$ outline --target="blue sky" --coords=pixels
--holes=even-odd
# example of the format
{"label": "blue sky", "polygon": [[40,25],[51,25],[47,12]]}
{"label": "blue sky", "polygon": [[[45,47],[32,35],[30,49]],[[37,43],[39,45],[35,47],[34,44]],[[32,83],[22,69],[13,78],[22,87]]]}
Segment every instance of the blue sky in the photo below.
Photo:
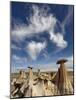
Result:
{"label": "blue sky", "polygon": [[59,59],[64,58],[68,59],[68,66],[71,67],[73,66],[73,33],[73,6],[71,5],[65,5],[47,4],[29,3],[15,2],[11,2],[11,67],[16,69],[17,68],[26,68],[29,66],[34,66],[32,67],[37,68],[39,67],[43,69],[47,69],[51,68],[55,69],[57,67],[56,62]]}

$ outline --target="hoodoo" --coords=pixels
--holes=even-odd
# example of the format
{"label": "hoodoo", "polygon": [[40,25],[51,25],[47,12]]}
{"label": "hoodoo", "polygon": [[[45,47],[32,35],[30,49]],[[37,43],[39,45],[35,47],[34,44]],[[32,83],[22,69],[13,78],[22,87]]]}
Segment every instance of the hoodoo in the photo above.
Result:
{"label": "hoodoo", "polygon": [[29,84],[32,88],[33,82],[33,73],[32,69],[34,69],[32,67],[28,67],[29,69]]}
{"label": "hoodoo", "polygon": [[53,81],[58,87],[59,90],[61,95],[70,94],[74,93],[73,92],[73,88],[71,84],[70,79],[69,79],[67,71],[64,63],[68,61],[66,59],[62,59],[56,62],[58,63],[56,64],[60,64],[60,66],[57,73],[54,78]]}
{"label": "hoodoo", "polygon": [[53,74],[51,78],[50,75],[48,73],[44,73],[39,70],[41,69],[38,69],[38,72],[35,72],[33,73],[32,67],[27,67],[29,68],[28,75],[28,77],[26,72],[25,74],[25,71],[20,70],[19,74],[18,72],[18,77],[14,78],[13,79],[11,84],[13,88],[12,92],[11,90],[12,96],[11,95],[12,99],[14,97],[27,97],[42,96],[47,96],[56,95],[60,95],[73,94],[73,87],[70,81],[70,79],[66,69],[65,64],[67,61],[66,59],[62,59],[56,62],[58,63],[55,64],[60,64],[60,67],[59,67],[57,72],[56,72],[53,77]]}
{"label": "hoodoo", "polygon": [[32,96],[32,92],[33,82],[33,73],[32,69],[34,69],[32,67],[28,67],[29,69],[29,96],[33,97]]}

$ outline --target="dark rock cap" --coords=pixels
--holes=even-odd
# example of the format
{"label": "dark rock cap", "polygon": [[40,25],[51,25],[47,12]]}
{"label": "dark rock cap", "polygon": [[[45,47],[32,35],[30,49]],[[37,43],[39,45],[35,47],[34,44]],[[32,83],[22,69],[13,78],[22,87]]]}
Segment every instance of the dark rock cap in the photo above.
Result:
{"label": "dark rock cap", "polygon": [[28,67],[29,69],[33,69],[33,67]]}
{"label": "dark rock cap", "polygon": [[63,59],[59,60],[58,60],[56,64],[59,64],[67,62],[69,60]]}

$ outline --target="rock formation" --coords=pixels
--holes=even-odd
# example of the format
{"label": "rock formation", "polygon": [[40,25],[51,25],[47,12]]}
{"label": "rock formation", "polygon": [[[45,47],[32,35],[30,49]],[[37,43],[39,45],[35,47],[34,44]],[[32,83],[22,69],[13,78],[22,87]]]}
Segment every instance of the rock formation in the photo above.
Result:
{"label": "rock formation", "polygon": [[57,85],[60,92],[60,95],[71,94],[73,94],[73,88],[70,81],[66,68],[64,63],[68,61],[64,59],[60,60],[56,63],[59,64],[60,64],[60,69],[59,67],[58,71],[53,80],[53,82]]}
{"label": "rock formation", "polygon": [[37,71],[36,76],[32,69],[34,68],[30,67],[27,68],[29,68],[28,75],[29,76],[26,76],[25,71],[20,71],[18,75],[19,75],[18,77],[14,78],[13,79],[11,83],[11,85],[13,88],[12,92],[10,93],[12,94],[11,97],[11,98],[22,97],[27,97],[42,96],[47,96],[56,95],[60,95],[73,94],[73,88],[70,81],[66,68],[64,63],[68,61],[66,59],[62,59],[62,60],[57,61],[57,64],[60,64],[60,68],[59,66],[58,71],[59,72],[55,73],[54,77],[53,74],[51,78],[50,74],[40,72],[40,69],[38,69],[38,73]]}

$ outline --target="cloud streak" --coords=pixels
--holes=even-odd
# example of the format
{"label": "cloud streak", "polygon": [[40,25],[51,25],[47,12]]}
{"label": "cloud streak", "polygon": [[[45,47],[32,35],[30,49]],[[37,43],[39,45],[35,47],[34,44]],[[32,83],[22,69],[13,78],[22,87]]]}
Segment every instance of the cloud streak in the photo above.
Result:
{"label": "cloud streak", "polygon": [[39,55],[42,50],[46,47],[46,43],[44,41],[43,43],[39,42],[38,43],[34,41],[32,41],[32,42],[28,44],[26,48],[27,52],[32,59],[35,60],[36,60],[36,59]]}
{"label": "cloud streak", "polygon": [[65,33],[65,27],[68,26],[73,19],[72,20],[73,16],[73,6],[70,6],[69,5],[67,14],[62,23],[61,22],[62,26],[61,24],[63,32],[65,35],[66,31]]}
{"label": "cloud streak", "polygon": [[15,23],[15,28],[16,29],[12,30],[12,35],[16,36],[20,38],[23,37],[27,37],[32,35],[36,35],[40,33],[41,32],[48,31],[49,29],[53,29],[55,25],[57,20],[53,15],[54,14],[50,14],[47,16],[42,16],[44,15],[39,9],[37,6],[34,6],[32,7],[33,11],[33,16],[30,16],[29,23],[29,25],[24,24],[26,23],[22,24],[21,23],[19,24],[18,22],[17,26]]}
{"label": "cloud streak", "polygon": [[54,32],[50,31],[50,40],[52,40],[52,42],[56,44],[57,47],[63,48],[67,47],[67,43],[64,39],[63,35],[59,33],[57,33],[55,34]]}
{"label": "cloud streak", "polygon": [[17,50],[21,50],[23,49],[13,44],[11,45],[11,49]]}
{"label": "cloud streak", "polygon": [[[48,12],[46,9],[46,12],[44,8],[39,8],[39,7],[35,5],[34,4],[32,8],[33,12],[29,19],[29,25],[25,24],[27,23],[21,23],[23,24],[20,23],[16,24],[15,22],[15,27],[12,31],[12,37],[16,39],[14,40],[22,40],[27,37],[32,37],[30,36],[38,35],[46,32],[44,31],[47,31],[50,36],[49,38],[50,38],[51,43],[54,43],[57,47],[61,48],[59,49],[61,50],[67,47],[68,44],[66,40],[64,40],[64,36],[63,33],[64,27],[62,27],[62,33],[60,32],[54,32],[55,28],[57,22],[59,22],[55,16],[54,17],[52,13],[48,13],[50,14],[46,13]],[[45,40],[43,43],[38,42],[37,44],[35,41],[33,41],[29,43],[28,44],[26,48],[28,49],[26,49],[30,57],[34,60],[36,59],[39,54],[48,44],[45,44]],[[13,48],[17,49],[15,46]]]}
{"label": "cloud streak", "polygon": [[14,54],[12,56],[12,65],[14,68],[14,66],[18,67],[21,66],[19,67],[23,66],[23,64],[27,62],[27,58],[25,57],[20,57]]}

